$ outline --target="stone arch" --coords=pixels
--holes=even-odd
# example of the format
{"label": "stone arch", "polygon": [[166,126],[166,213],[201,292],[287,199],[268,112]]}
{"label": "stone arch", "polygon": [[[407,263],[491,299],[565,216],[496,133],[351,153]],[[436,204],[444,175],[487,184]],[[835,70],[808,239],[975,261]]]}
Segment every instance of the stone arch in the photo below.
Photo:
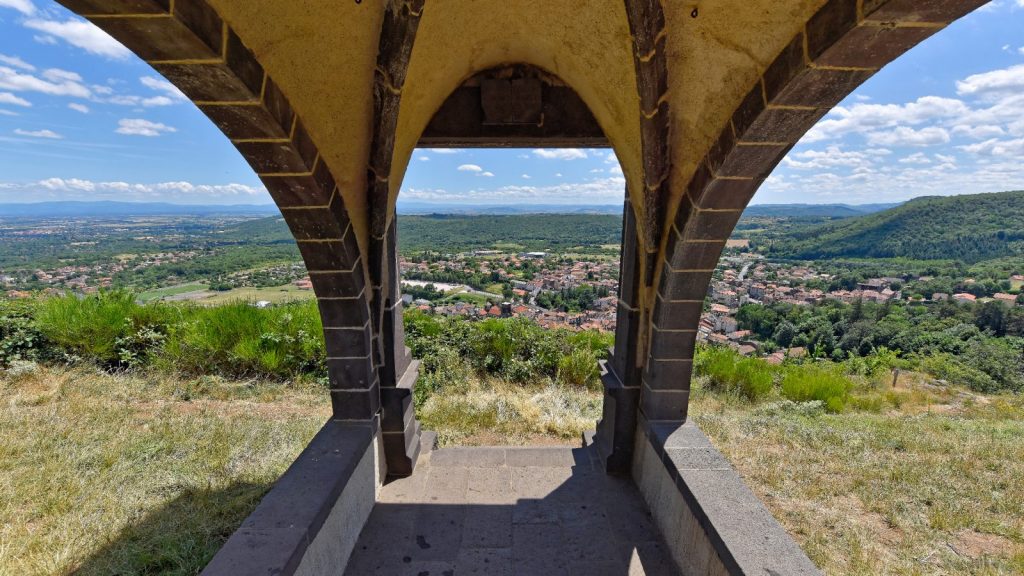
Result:
{"label": "stone arch", "polygon": [[370,420],[378,413],[380,401],[375,373],[371,362],[369,312],[365,296],[365,274],[358,242],[345,202],[331,172],[295,109],[249,48],[205,0],[58,0],[62,5],[99,26],[172,82],[221,130],[257,174],[277,204],[296,241],[311,278],[324,325],[334,420]]}
{"label": "stone arch", "polygon": [[758,187],[807,130],[837,104],[882,67],[987,0],[935,0],[924,2],[909,0],[829,0],[813,15],[769,66],[765,68],[720,133],[718,139],[700,161],[687,186],[667,234],[649,331],[651,344],[643,368],[641,412],[648,421],[682,422],[686,419],[696,329],[711,276],[726,241]]}

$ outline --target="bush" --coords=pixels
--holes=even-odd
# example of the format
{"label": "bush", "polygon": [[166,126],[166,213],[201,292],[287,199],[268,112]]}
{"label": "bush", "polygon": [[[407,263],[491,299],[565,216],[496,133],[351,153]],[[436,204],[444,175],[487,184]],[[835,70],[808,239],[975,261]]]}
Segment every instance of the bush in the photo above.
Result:
{"label": "bush", "polygon": [[145,363],[161,346],[171,326],[180,320],[180,309],[162,304],[138,305],[132,293],[119,290],[102,292],[81,298],[69,295],[47,299],[40,304],[37,316],[38,330],[52,343],[73,354],[109,367],[129,367]]}
{"label": "bush", "polygon": [[34,361],[46,355],[48,342],[45,337],[39,330],[33,315],[32,302],[16,301],[0,299],[0,367],[9,367],[13,363],[21,361]]}
{"label": "bush", "polygon": [[259,309],[243,301],[210,308],[188,307],[187,320],[174,328],[168,339],[161,358],[164,367],[195,375],[214,373],[230,377],[251,377],[277,379],[291,379],[303,373],[318,374],[322,372],[326,353],[320,316],[315,302],[294,303]]}
{"label": "bush", "polygon": [[599,389],[599,375],[598,360],[593,351],[582,348],[572,350],[569,354],[562,356],[558,364],[557,381],[562,384],[574,387]]}
{"label": "bush", "polygon": [[760,359],[743,357],[731,349],[722,347],[700,347],[697,351],[695,362],[695,374],[708,378],[706,386],[710,389],[716,389],[735,393],[751,401],[756,401],[766,397],[772,392],[774,370],[772,366]]}
{"label": "bush", "polygon": [[795,402],[821,401],[828,412],[834,413],[841,412],[849,401],[849,394],[853,383],[836,371],[809,364],[810,365],[787,366],[781,382],[781,392],[784,397]]}

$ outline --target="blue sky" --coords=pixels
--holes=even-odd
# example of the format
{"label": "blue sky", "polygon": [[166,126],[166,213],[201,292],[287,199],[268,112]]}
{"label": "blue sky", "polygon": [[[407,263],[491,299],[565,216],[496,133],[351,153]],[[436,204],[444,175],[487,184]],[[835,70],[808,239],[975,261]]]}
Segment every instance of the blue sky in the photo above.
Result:
{"label": "blue sky", "polygon": [[[0,0],[0,202],[109,199],[187,203],[266,203],[270,201],[255,175],[219,131],[170,84],[111,38],[49,0]],[[898,201],[921,195],[989,192],[1024,188],[1024,0],[998,0],[948,27],[880,72],[822,120],[787,157],[754,198],[754,203],[853,203]],[[403,201],[474,204],[617,204],[622,202],[624,179],[610,150],[423,150],[414,153],[401,195]]]}

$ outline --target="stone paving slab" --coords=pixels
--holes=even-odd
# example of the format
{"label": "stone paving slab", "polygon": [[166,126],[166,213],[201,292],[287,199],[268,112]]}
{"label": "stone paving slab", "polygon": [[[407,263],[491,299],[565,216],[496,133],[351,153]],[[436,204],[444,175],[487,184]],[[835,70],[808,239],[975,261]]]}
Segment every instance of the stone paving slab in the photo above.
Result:
{"label": "stone paving slab", "polygon": [[432,576],[491,575],[500,576],[669,576],[677,573],[639,492],[628,479],[612,478],[601,472],[591,448],[448,448],[422,454],[413,477],[395,480],[384,486],[371,516],[359,538],[345,574],[349,576],[401,575]]}

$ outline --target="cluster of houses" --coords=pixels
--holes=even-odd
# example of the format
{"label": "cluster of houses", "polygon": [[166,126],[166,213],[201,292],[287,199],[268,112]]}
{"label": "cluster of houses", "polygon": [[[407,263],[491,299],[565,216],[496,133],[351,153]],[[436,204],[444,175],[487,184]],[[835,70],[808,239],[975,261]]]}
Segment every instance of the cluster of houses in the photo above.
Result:
{"label": "cluster of houses", "polygon": [[464,302],[436,305],[426,300],[414,300],[408,295],[403,295],[403,304],[426,312],[448,316],[458,316],[478,319],[489,318],[511,318],[518,317],[529,318],[545,328],[567,328],[577,330],[595,330],[607,332],[614,332],[616,300],[614,296],[598,299],[594,309],[578,313],[572,313],[550,310],[531,304],[504,302],[498,304],[490,303],[480,305]]}
{"label": "cluster of houses", "polygon": [[[568,260],[560,257],[550,258],[546,252],[530,252],[508,255],[492,250],[478,250],[468,254],[462,254],[430,262],[413,262],[403,258],[398,261],[403,275],[414,277],[420,274],[427,274],[434,270],[465,272],[470,264],[469,258],[475,258],[471,261],[484,274],[496,273],[502,281],[511,281],[518,297],[536,296],[542,290],[556,291],[575,288],[585,284],[597,287],[606,287],[611,292],[617,291],[619,266],[618,260]],[[530,279],[522,279],[522,266],[527,262],[535,265],[537,269]]]}

